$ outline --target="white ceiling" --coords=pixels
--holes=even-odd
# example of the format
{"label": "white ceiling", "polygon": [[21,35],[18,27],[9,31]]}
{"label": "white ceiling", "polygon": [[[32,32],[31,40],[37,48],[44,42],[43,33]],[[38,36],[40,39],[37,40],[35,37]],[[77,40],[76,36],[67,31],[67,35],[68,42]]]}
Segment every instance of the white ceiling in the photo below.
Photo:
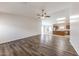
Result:
{"label": "white ceiling", "polygon": [[20,15],[25,16],[31,18],[36,17],[37,14],[41,12],[41,9],[46,9],[46,10],[48,13],[50,15],[58,11],[63,9],[68,8],[71,6],[71,3],[65,2],[0,2],[0,12],[8,13],[16,15]]}

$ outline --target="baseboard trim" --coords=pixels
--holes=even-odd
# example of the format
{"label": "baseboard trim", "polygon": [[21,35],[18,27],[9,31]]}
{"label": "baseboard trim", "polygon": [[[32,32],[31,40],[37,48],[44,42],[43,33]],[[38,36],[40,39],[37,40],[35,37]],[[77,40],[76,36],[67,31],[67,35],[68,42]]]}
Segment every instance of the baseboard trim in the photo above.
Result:
{"label": "baseboard trim", "polygon": [[17,39],[10,41],[5,42],[1,43],[0,44],[0,45],[12,42],[25,39],[26,38],[26,39],[29,38],[37,36],[40,36],[42,34],[38,34],[36,35],[28,36],[28,37]]}

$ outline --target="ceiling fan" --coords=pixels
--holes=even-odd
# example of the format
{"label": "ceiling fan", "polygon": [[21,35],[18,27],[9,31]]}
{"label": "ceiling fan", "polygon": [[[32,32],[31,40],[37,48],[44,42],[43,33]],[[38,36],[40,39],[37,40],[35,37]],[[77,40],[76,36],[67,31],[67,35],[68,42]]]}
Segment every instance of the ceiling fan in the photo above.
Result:
{"label": "ceiling fan", "polygon": [[48,16],[44,9],[42,9],[42,13],[41,14],[37,14],[37,16],[41,19],[49,18],[51,16]]}

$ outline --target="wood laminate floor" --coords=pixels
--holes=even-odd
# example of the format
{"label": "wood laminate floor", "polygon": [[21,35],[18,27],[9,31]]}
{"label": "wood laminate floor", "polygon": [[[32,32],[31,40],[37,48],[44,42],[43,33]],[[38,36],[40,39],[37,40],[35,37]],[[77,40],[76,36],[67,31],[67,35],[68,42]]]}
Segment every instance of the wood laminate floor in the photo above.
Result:
{"label": "wood laminate floor", "polygon": [[77,53],[76,52],[72,46],[69,41],[69,38],[57,37],[57,36],[43,35],[38,35],[36,36],[30,37],[18,40],[9,42],[2,44],[0,44],[0,55],[3,56],[77,56]]}

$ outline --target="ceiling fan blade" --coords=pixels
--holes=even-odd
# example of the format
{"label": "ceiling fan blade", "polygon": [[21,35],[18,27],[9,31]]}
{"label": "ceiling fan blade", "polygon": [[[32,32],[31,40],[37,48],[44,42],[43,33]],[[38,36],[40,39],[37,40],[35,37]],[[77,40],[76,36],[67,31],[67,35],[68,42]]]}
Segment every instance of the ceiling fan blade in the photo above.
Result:
{"label": "ceiling fan blade", "polygon": [[45,16],[47,13],[44,13]]}
{"label": "ceiling fan blade", "polygon": [[47,17],[51,17],[49,16],[44,16]]}
{"label": "ceiling fan blade", "polygon": [[42,9],[42,12],[44,12],[44,9]]}

